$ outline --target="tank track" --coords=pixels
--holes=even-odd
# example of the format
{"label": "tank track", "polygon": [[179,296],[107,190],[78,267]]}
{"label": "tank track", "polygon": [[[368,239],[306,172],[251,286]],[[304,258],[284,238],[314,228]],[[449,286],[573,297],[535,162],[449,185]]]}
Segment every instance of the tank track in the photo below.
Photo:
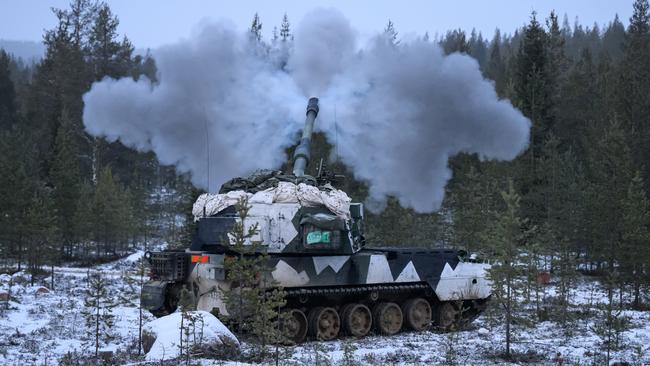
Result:
{"label": "tank track", "polygon": [[329,286],[319,287],[293,288],[285,289],[286,297],[306,296],[358,294],[363,293],[381,292],[383,293],[400,292],[418,290],[430,290],[430,286],[423,282],[421,283],[391,284],[363,285],[351,286],[341,286],[333,287]]}
{"label": "tank track", "polygon": [[299,343],[308,339],[331,340],[343,335],[361,337],[373,331],[377,334],[392,335],[404,330],[422,331],[426,330],[453,331],[468,325],[483,312],[489,299],[440,302],[427,282],[407,283],[289,288],[285,289],[287,303],[283,311],[287,314],[284,327],[286,337],[290,342]]}

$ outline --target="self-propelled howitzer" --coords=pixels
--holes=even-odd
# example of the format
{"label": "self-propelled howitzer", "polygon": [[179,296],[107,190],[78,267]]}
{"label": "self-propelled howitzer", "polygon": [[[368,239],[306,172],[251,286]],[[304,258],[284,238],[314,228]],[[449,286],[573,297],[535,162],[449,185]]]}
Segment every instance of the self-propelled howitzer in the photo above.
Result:
{"label": "self-propelled howitzer", "polygon": [[278,171],[260,171],[247,178],[236,178],[224,184],[218,194],[204,194],[197,199],[193,211],[198,228],[189,248],[185,250],[146,253],[151,266],[152,279],[143,288],[142,304],[156,316],[166,315],[176,309],[180,291],[185,285],[194,296],[197,309],[229,314],[223,294],[234,286],[228,279],[224,265],[226,258],[235,254],[228,235],[240,218],[235,207],[241,198],[246,198],[250,208],[244,223],[245,228],[257,225],[256,235],[248,239],[247,244],[259,243],[260,251],[269,254],[270,277],[273,283],[283,287],[287,295],[285,311],[289,313],[289,324],[283,327],[289,339],[299,343],[309,336],[325,340],[332,339],[343,333],[355,336],[364,336],[370,332],[391,335],[404,329],[423,330],[432,326],[448,330],[470,322],[483,311],[491,293],[490,281],[485,277],[489,265],[469,260],[464,251],[444,249],[368,248],[363,235],[363,204],[352,202],[346,193],[333,187],[324,174],[314,177],[305,174],[309,164],[311,135],[319,111],[317,98],[310,98],[307,109],[305,124],[300,142],[294,153],[293,175]]}

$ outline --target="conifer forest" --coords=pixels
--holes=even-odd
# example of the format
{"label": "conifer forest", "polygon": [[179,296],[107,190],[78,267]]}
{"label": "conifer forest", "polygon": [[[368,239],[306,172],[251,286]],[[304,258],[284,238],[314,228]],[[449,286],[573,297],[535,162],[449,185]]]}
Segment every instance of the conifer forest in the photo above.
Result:
{"label": "conifer forest", "polygon": [[[0,34],[0,365],[650,365],[650,1],[628,0],[629,20],[613,13],[607,23],[584,24],[557,11],[520,13],[519,28],[484,33],[457,28],[434,34],[406,34],[388,13],[383,26],[367,39],[338,9],[317,9],[295,20],[289,8],[281,19],[267,19],[252,10],[246,30],[228,22],[206,21],[168,45],[150,49],[132,42],[108,0],[71,0],[66,7],[51,9],[52,26],[43,30],[41,57],[23,59]],[[462,268],[469,268],[477,290],[461,288]],[[0,4],[0,12],[13,6],[10,1]],[[331,242],[343,244],[329,252]]]}

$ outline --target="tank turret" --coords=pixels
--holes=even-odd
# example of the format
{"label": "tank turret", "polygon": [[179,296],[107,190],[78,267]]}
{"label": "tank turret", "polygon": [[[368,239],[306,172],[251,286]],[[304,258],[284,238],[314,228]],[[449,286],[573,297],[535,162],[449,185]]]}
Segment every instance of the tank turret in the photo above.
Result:
{"label": "tank turret", "polygon": [[346,193],[335,188],[324,179],[317,179],[305,173],[310,161],[310,146],[315,121],[319,111],[318,98],[313,97],[308,100],[305,123],[300,141],[293,155],[293,174],[269,170],[259,171],[246,178],[236,178],[222,185],[219,194],[205,194],[199,197],[194,206],[194,213],[198,226],[198,233],[191,246],[192,250],[217,250],[228,251],[230,244],[227,235],[239,218],[235,211],[235,204],[243,197],[247,197],[250,209],[244,224],[247,227],[257,226],[257,234],[248,241],[261,243],[260,250],[269,253],[335,255],[346,255],[355,253],[361,249],[364,243],[362,231],[362,204],[353,204]]}

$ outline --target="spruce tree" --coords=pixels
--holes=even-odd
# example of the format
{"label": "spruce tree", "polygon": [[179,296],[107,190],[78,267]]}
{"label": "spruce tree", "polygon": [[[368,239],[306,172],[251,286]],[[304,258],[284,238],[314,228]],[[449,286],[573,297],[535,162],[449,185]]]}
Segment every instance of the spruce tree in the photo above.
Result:
{"label": "spruce tree", "polygon": [[258,13],[255,13],[249,31],[251,39],[252,39],[258,42],[261,42],[262,36],[262,24],[260,19]]}
{"label": "spruce tree", "polygon": [[603,53],[615,60],[620,60],[623,54],[623,48],[625,37],[625,28],[616,13],[614,20],[608,24],[607,28],[604,31],[602,39],[602,45]]}
{"label": "spruce tree", "polygon": [[397,39],[398,33],[395,28],[395,26],[393,22],[389,19],[388,18],[388,23],[384,29],[384,33],[389,41],[394,45],[395,45],[399,44],[399,40]]}
{"label": "spruce tree", "polygon": [[283,17],[280,29],[280,37],[283,42],[290,40],[291,36],[289,19],[288,18],[287,14],[285,13]]}
{"label": "spruce tree", "polygon": [[15,122],[16,113],[15,96],[16,98],[14,85],[10,75],[9,64],[10,60],[9,56],[5,51],[0,49],[0,130],[9,129]]}
{"label": "spruce tree", "polygon": [[446,54],[450,54],[454,52],[465,53],[469,53],[470,47],[468,42],[464,31],[460,29],[455,30],[447,32],[444,38],[441,42],[442,47]]}
{"label": "spruce tree", "polygon": [[488,61],[485,70],[486,76],[493,80],[494,80],[496,90],[499,95],[503,96],[506,80],[506,67],[504,58],[502,54],[501,45],[502,40],[500,30],[496,29],[494,36],[490,44]]}
{"label": "spruce tree", "polygon": [[0,183],[0,239],[5,251],[17,262],[18,270],[22,269],[24,258],[28,224],[27,213],[37,188],[43,186],[36,173],[36,164],[34,160],[32,140],[27,132],[22,128],[0,132]]}
{"label": "spruce tree", "polygon": [[531,134],[531,149],[539,150],[545,133],[548,129],[548,107],[547,84],[544,80],[548,60],[547,49],[548,36],[536,18],[536,13],[532,12],[529,24],[524,29],[522,38],[515,62],[515,81],[518,105],[522,112],[532,120],[533,124]]}
{"label": "spruce tree", "polygon": [[472,30],[468,44],[469,46],[469,55],[477,60],[482,70],[483,70],[486,63],[487,57],[487,47],[482,35],[479,31],[478,35],[476,31],[477,30],[473,29]]}
{"label": "spruce tree", "polygon": [[456,244],[470,252],[478,249],[482,233],[485,231],[487,223],[485,219],[488,215],[487,198],[485,194],[486,189],[484,182],[484,177],[472,165],[468,172],[464,174],[457,187],[453,192],[454,209],[453,210],[453,230]]}

